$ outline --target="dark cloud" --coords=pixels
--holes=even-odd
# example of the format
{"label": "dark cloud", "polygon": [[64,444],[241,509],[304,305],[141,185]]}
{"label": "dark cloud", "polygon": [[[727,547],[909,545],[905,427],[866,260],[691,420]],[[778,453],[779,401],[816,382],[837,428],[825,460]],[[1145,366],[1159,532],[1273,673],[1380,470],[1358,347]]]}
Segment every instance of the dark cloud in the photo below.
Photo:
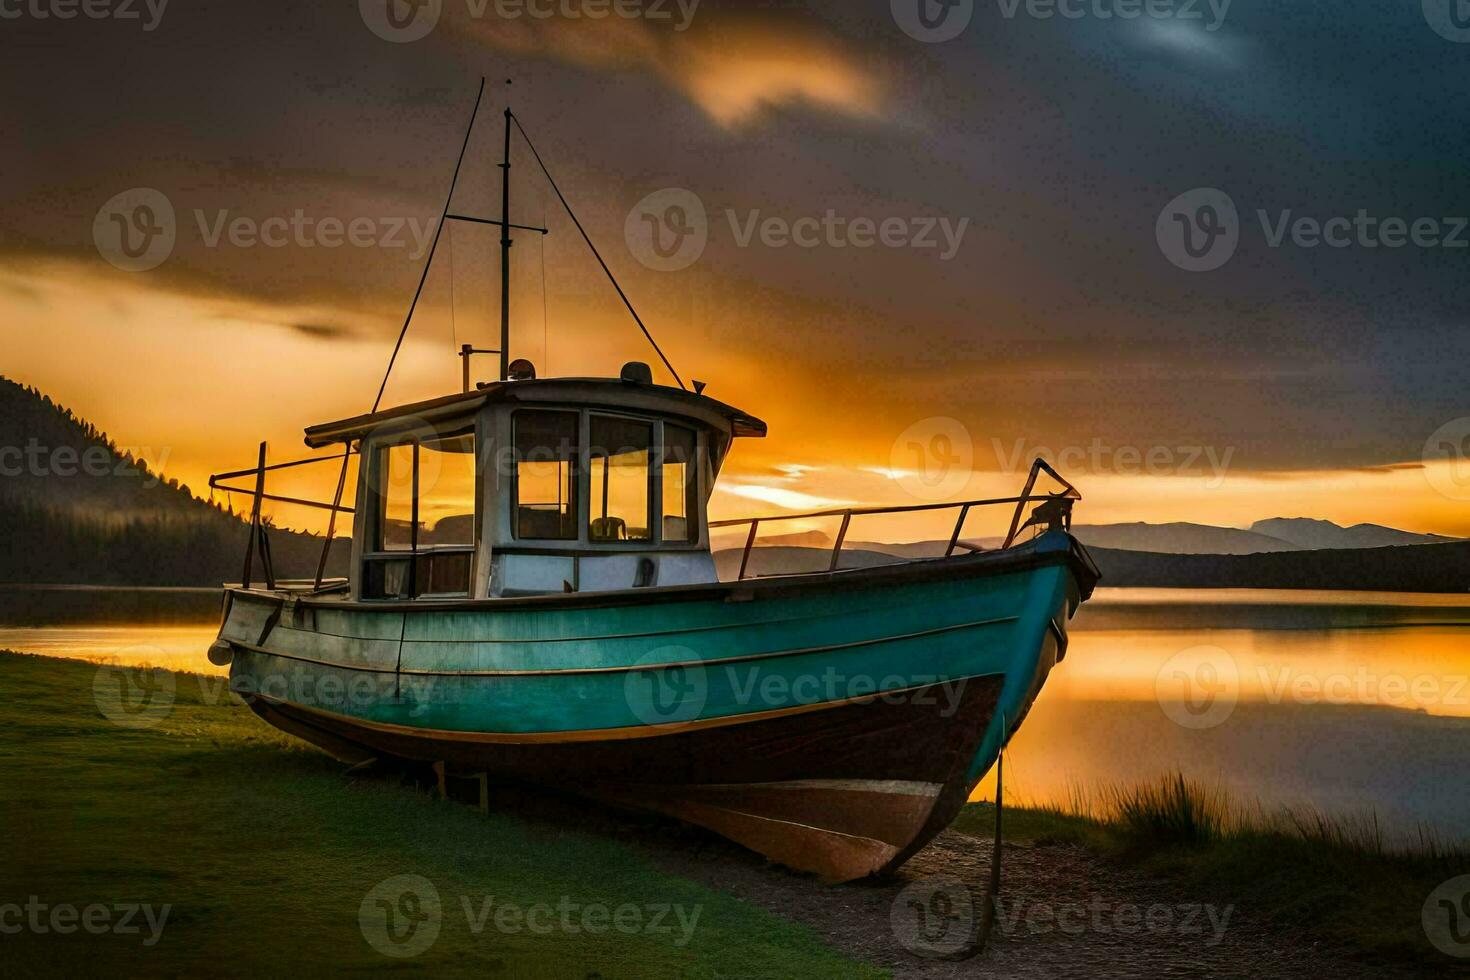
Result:
{"label": "dark cloud", "polygon": [[[382,246],[389,222],[432,228],[479,75],[492,81],[455,206],[480,215],[497,211],[500,80],[513,74],[515,104],[587,225],[675,357],[693,365],[755,360],[790,384],[821,380],[810,405],[840,404],[842,417],[956,415],[1004,435],[1080,443],[1096,435],[1142,445],[1188,441],[1239,447],[1237,465],[1255,468],[1384,464],[1417,458],[1428,432],[1466,413],[1468,248],[1273,247],[1259,216],[1446,218],[1470,214],[1469,47],[1438,36],[1413,2],[1233,3],[1218,29],[1181,21],[1034,18],[979,2],[969,30],[946,44],[921,44],[898,30],[885,3],[700,3],[686,32],[656,22],[474,21],[463,3],[446,0],[443,24],[420,42],[391,44],[366,29],[355,4],[170,4],[156,30],[110,21],[7,21],[0,118],[11,137],[1,149],[0,252],[15,261],[74,260],[107,272],[90,237],[97,207],[126,187],[158,187],[178,211],[178,246],[147,283],[203,295],[338,310],[343,320],[391,336],[420,272],[414,249]],[[851,218],[970,221],[953,259],[918,249],[741,245],[737,228],[753,215],[791,221],[832,212]],[[642,269],[621,245],[625,216],[637,200],[667,185],[694,190],[710,213],[710,243],[698,264],[674,275]],[[1197,186],[1223,189],[1240,209],[1241,243],[1218,271],[1190,274],[1169,263],[1154,239],[1164,203]],[[520,149],[516,207],[552,226],[546,283],[568,320],[617,306]],[[374,221],[378,240],[368,247],[209,245],[208,230],[219,218]],[[465,289],[492,305],[489,241],[457,228],[453,246]],[[540,272],[517,251],[518,296],[538,294]],[[346,332],[313,316],[295,330]]]}

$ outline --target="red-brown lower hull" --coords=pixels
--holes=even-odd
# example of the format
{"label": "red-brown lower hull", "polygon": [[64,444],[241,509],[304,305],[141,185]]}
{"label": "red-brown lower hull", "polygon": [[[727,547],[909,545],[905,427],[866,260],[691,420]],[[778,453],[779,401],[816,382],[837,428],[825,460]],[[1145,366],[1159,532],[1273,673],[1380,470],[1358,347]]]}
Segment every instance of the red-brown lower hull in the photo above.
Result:
{"label": "red-brown lower hull", "polygon": [[488,775],[549,786],[618,805],[660,812],[714,831],[783,864],[838,882],[892,870],[925,844],[954,818],[971,791],[966,772],[995,712],[1003,678],[992,676],[743,722],[684,726],[654,734],[573,741],[489,742],[450,732],[429,732],[371,723],[258,696],[250,699],[252,708],[266,721],[351,763],[382,757],[443,764],[450,773]]}

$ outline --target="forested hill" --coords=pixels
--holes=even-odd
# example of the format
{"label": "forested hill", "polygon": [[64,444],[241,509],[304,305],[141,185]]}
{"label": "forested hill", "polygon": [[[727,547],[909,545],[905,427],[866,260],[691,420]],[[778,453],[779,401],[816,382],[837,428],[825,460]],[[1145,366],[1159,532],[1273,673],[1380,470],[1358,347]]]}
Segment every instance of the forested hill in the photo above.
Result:
{"label": "forested hill", "polygon": [[[36,390],[0,377],[0,583],[41,583],[211,586],[239,579],[248,529],[246,522],[226,508],[197,498],[189,487],[152,470],[147,462],[120,448],[98,428]],[[313,575],[322,540],[318,536],[273,529],[270,538],[279,576]],[[339,541],[328,573],[343,574],[347,548]]]}

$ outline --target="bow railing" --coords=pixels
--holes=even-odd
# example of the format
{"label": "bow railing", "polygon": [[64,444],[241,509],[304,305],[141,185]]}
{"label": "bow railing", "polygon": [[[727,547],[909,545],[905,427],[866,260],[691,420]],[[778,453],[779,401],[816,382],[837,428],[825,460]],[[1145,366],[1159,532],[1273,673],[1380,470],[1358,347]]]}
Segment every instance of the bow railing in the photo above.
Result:
{"label": "bow railing", "polygon": [[[975,508],[994,506],[1015,505],[1002,550],[1011,547],[1023,528],[1043,520],[1051,527],[1069,530],[1071,526],[1071,505],[1082,498],[1080,492],[1043,459],[1037,458],[1031,466],[1024,489],[1018,496],[911,505],[835,509],[804,513],[710,521],[710,529],[750,525],[742,553],[737,581],[745,579],[751,554],[761,525],[778,522],[841,517],[842,521],[832,548],[828,571],[837,571],[846,534],[854,517],[929,512],[955,509],[959,511],[943,557],[950,558],[958,546],[972,552],[983,550],[960,540],[965,523]],[[1038,478],[1044,472],[1064,487],[1059,493],[1033,494]],[[1022,520],[1028,503],[1038,504],[1031,519],[1023,525]]]}
{"label": "bow railing", "polygon": [[[211,489],[227,493],[242,493],[250,495],[252,501],[250,527],[242,574],[242,588],[249,589],[252,584],[255,557],[258,552],[267,589],[274,590],[278,585],[269,543],[261,513],[263,501],[269,501],[331,511],[313,584],[313,590],[321,590],[339,513],[353,513],[353,507],[342,504],[350,458],[357,453],[350,443],[345,446],[342,454],[266,464],[267,444],[263,441],[259,446],[257,467],[211,475],[208,485]],[[265,492],[265,473],[330,461],[341,463],[333,502],[329,503]],[[254,487],[230,486],[226,481],[254,477]]]}

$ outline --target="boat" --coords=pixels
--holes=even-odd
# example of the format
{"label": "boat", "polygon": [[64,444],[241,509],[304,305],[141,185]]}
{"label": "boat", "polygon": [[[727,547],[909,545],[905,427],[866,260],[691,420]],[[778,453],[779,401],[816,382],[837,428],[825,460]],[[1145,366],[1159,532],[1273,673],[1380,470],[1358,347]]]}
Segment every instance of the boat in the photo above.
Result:
{"label": "boat", "polygon": [[[838,883],[895,870],[953,820],[1011,739],[1067,648],[1068,622],[1100,578],[1095,563],[1069,531],[1077,490],[1040,459],[1017,496],[710,521],[707,507],[718,476],[740,440],[764,437],[768,428],[758,417],[686,386],[664,357],[677,384],[656,384],[650,365],[631,361],[610,377],[539,378],[529,361],[510,358],[508,301],[509,221],[509,142],[520,121],[507,109],[501,218],[456,218],[500,225],[503,278],[499,377],[471,384],[470,348],[463,348],[464,390],[435,399],[385,408],[305,429],[306,444],[329,455],[272,464],[262,443],[254,467],[212,477],[211,487],[249,493],[253,500],[242,582],[226,588],[221,628],[208,656],[229,669],[230,685],[264,721],[354,766],[391,765],[434,769],[440,778],[534,785],[621,807],[657,812],[713,831],[789,867]],[[867,517],[945,510],[958,516],[947,546],[931,557],[854,562],[843,548],[851,522]],[[321,561],[313,580],[281,581],[272,568],[263,501],[320,506],[330,511]],[[750,566],[761,528],[820,519],[841,521],[834,544],[815,569],[759,574]],[[279,469],[325,460],[341,463],[332,503],[267,492],[267,475]],[[1010,512],[1008,535],[988,549],[963,537],[967,519],[985,507]],[[339,514],[351,514],[351,548],[344,579],[324,576]],[[736,535],[723,576],[712,541]],[[342,503],[350,458],[358,463],[353,506]],[[1060,489],[1038,491],[1043,475]]]}

